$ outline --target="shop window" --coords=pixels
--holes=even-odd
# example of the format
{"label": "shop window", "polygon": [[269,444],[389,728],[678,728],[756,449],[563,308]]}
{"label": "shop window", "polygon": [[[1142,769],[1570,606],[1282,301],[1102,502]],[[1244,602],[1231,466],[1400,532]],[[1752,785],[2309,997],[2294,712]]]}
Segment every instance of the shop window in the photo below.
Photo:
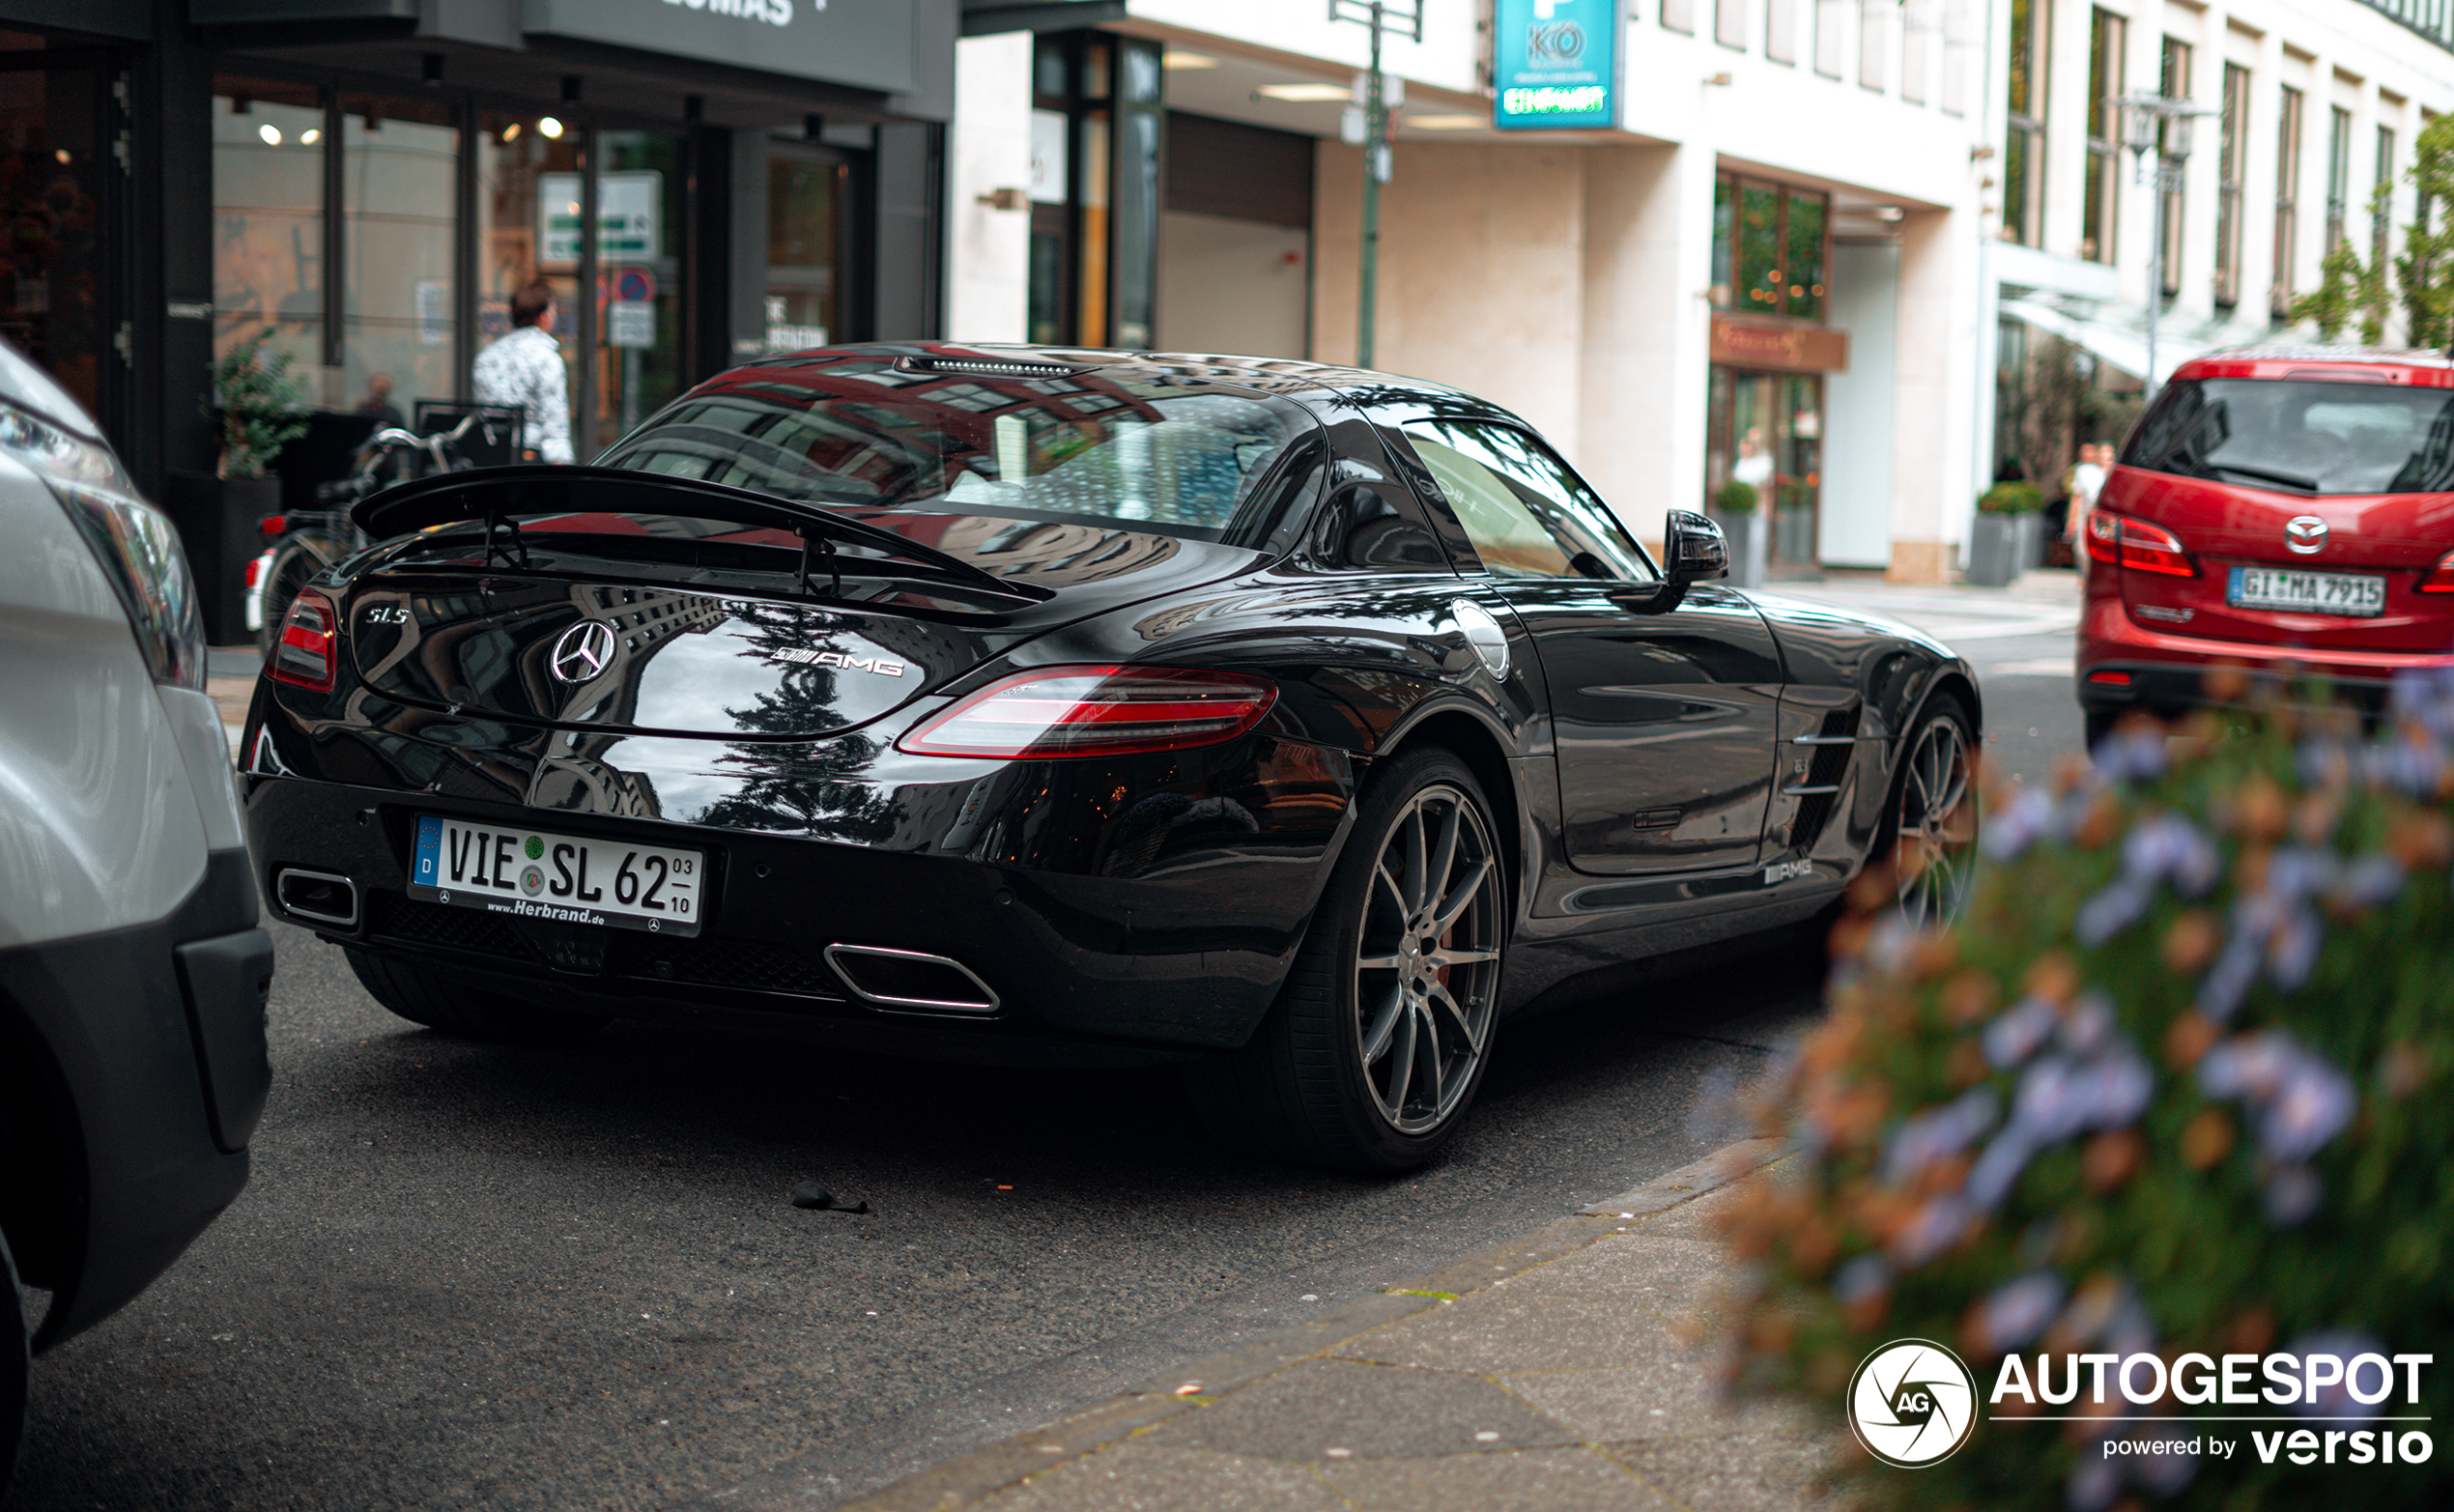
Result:
{"label": "shop window", "polygon": [[2092,12],[2081,248],[2081,257],[2109,265],[2115,258],[2121,175],[2119,160],[2120,113],[2111,101],[2124,93],[2126,20],[2099,8]]}
{"label": "shop window", "polygon": [[2239,303],[2243,239],[2243,182],[2248,147],[2249,70],[2228,63],[2224,69],[2219,152],[2214,305],[2229,309]]}
{"label": "shop window", "polygon": [[[2178,185],[2160,190],[2159,209],[2163,223],[2163,255],[2161,292],[2165,298],[2177,298],[2181,289],[2181,266],[2184,258],[2185,190]],[[2192,45],[2169,37],[2162,43],[2160,81],[2161,93],[2166,99],[2180,100],[2190,100]],[[2178,146],[2175,124],[2169,119],[2158,123],[2158,148],[2160,155]]]}
{"label": "shop window", "polygon": [[0,32],[0,50],[12,55],[7,89],[0,92],[0,224],[9,230],[0,247],[0,330],[106,425],[116,418],[104,402],[104,356],[111,348],[110,300],[104,272],[107,241],[117,233],[100,211],[109,196],[108,110],[101,68],[39,56],[47,49],[44,39],[27,33]]}
{"label": "shop window", "polygon": [[842,270],[848,166],[835,156],[776,144],[768,165],[768,252],[765,340],[768,351],[779,352],[824,346],[842,337]]}
{"label": "shop window", "polygon": [[644,130],[601,130],[594,137],[600,155],[594,372],[584,397],[591,417],[579,443],[582,459],[594,456],[686,387],[681,356],[681,322],[683,193],[686,178],[683,139],[676,134]]}
{"label": "shop window", "polygon": [[2302,138],[2303,92],[2285,85],[2279,95],[2277,167],[2272,262],[2274,278],[2270,287],[2270,314],[2278,321],[2287,320],[2295,297],[2294,266],[2297,255],[2297,215]]}
{"label": "shop window", "polygon": [[572,372],[569,393],[578,398],[580,335],[578,269],[582,229],[579,201],[582,173],[582,134],[553,115],[484,112],[478,116],[476,226],[477,340],[479,349],[510,331],[509,302],[519,290],[542,277],[556,292],[556,334]]}
{"label": "shop window", "polygon": [[2003,158],[2001,239],[2031,246],[2041,245],[2044,171],[2046,79],[2049,8],[2039,0],[2012,0],[2006,73],[2006,134]]}
{"label": "shop window", "polygon": [[1714,303],[1738,312],[1818,321],[1823,318],[1826,299],[1824,280],[1828,243],[1828,197],[1726,174],[1717,182],[1712,257]]}
{"label": "shop window", "polygon": [[343,99],[341,124],[342,186],[341,377],[349,408],[373,411],[396,421],[414,414],[414,400],[455,400],[461,389],[458,316],[456,208],[460,135],[448,107],[439,102],[350,96]]}
{"label": "shop window", "polygon": [[[217,356],[271,329],[271,344],[310,373],[325,362],[326,258],[325,196],[327,110],[316,87],[280,81],[225,77],[217,79],[212,116],[215,343]],[[318,396],[337,405],[339,395]]]}

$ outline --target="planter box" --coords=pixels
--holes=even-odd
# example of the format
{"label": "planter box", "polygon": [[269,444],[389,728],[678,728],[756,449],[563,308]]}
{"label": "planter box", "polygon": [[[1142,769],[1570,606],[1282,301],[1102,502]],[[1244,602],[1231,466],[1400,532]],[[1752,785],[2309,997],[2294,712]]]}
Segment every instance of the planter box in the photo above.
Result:
{"label": "planter box", "polygon": [[2014,581],[2022,569],[2023,534],[2020,522],[2034,517],[1981,512],[1976,515],[1968,546],[1965,566],[1966,581],[1973,585],[2003,586]]}
{"label": "planter box", "polygon": [[1783,508],[1775,513],[1774,558],[1786,564],[1809,564],[1815,560],[1816,555],[1813,537],[1814,511],[1810,508]]}
{"label": "planter box", "polygon": [[1739,513],[1714,513],[1712,517],[1724,532],[1728,552],[1729,568],[1728,585],[1742,588],[1758,588],[1764,585],[1768,538],[1768,523],[1762,510],[1753,510]]}
{"label": "planter box", "polygon": [[251,644],[256,637],[243,625],[245,565],[262,551],[265,541],[258,525],[263,516],[281,512],[281,481],[278,477],[220,478],[209,474],[173,473],[166,494],[166,510],[178,530],[194,581],[208,642],[217,645]]}

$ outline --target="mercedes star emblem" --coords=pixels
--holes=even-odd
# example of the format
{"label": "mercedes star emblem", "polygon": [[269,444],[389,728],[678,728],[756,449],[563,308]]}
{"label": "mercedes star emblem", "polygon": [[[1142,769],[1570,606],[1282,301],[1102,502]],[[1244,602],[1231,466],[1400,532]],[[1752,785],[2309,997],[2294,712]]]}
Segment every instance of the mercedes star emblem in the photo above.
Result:
{"label": "mercedes star emblem", "polygon": [[2289,520],[2285,528],[2286,544],[2289,550],[2297,555],[2315,555],[2324,549],[2329,528],[2327,523],[2319,517],[2305,515]]}
{"label": "mercedes star emblem", "polygon": [[585,683],[601,674],[613,659],[615,643],[613,628],[603,621],[591,620],[573,626],[556,642],[549,663],[550,670],[558,680],[573,684]]}

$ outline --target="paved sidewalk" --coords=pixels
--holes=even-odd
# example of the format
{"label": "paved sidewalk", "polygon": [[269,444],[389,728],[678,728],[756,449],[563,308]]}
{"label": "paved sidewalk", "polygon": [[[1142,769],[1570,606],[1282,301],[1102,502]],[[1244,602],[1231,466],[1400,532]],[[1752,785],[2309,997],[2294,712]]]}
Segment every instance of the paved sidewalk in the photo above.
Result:
{"label": "paved sidewalk", "polygon": [[1780,1141],[1748,1141],[1513,1242],[1463,1258],[1432,1277],[1348,1304],[1298,1328],[1195,1362],[1051,1426],[964,1454],[847,1505],[859,1512],[1763,1512],[1820,1506],[1815,1475],[1837,1445],[1831,1434],[1786,1407],[1726,1409],[1717,1401],[1704,1317],[1730,1267],[1709,1222],[1748,1182],[1775,1179]]}
{"label": "paved sidewalk", "polygon": [[1762,590],[1847,609],[1881,613],[1915,626],[1951,644],[2028,636],[2068,634],[2076,628],[2082,609],[2079,575],[2068,570],[2040,570],[2028,573],[2005,587],[1893,584],[1871,573],[1831,576],[1819,581],[1771,582]]}

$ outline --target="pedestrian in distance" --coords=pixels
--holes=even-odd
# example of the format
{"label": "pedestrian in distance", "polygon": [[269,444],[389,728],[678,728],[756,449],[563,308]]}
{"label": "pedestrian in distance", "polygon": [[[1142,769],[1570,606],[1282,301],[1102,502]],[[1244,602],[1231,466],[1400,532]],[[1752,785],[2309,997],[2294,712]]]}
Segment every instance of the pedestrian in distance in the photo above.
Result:
{"label": "pedestrian in distance", "polygon": [[492,343],[477,358],[472,373],[476,399],[482,404],[521,409],[525,416],[524,429],[533,460],[565,465],[575,461],[571,439],[567,369],[553,328],[557,311],[551,287],[541,279],[517,290],[510,302],[511,330]]}

